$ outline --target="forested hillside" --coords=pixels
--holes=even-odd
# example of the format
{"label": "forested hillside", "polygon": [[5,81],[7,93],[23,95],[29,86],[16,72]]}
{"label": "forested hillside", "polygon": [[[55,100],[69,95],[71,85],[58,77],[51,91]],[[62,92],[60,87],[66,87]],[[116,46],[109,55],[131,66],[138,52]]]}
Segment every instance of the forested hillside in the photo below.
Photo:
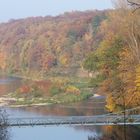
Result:
{"label": "forested hillside", "polygon": [[9,73],[19,73],[23,75],[30,75],[30,73],[47,74],[51,72],[55,73],[59,73],[64,72],[74,73],[77,68],[81,67],[83,61],[88,54],[92,51],[96,49],[99,43],[102,38],[102,34],[98,33],[98,28],[103,20],[107,18],[107,11],[87,11],[85,12],[76,12],[66,13],[62,15],[54,17],[49,16],[45,17],[33,17],[25,19],[11,20],[7,23],[1,23],[0,26],[0,67],[1,71],[5,71]]}

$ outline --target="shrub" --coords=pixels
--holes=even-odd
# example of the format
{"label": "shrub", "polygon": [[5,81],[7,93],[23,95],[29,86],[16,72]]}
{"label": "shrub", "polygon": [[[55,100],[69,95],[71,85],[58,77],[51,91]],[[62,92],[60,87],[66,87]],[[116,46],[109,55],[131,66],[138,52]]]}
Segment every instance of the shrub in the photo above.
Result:
{"label": "shrub", "polygon": [[37,97],[41,97],[43,94],[43,90],[42,92],[41,88],[36,85],[32,85],[32,91],[30,92],[32,96],[36,98]]}
{"label": "shrub", "polygon": [[80,90],[76,87],[71,85],[67,85],[69,86],[66,88],[66,93],[70,93],[79,95],[80,94]]}
{"label": "shrub", "polygon": [[54,86],[54,84],[50,89],[49,91],[51,94],[53,96],[60,93],[61,91],[61,90],[58,86]]}
{"label": "shrub", "polygon": [[25,85],[25,86],[20,87],[19,92],[25,94],[23,93],[28,93],[32,90],[31,89],[30,87]]}

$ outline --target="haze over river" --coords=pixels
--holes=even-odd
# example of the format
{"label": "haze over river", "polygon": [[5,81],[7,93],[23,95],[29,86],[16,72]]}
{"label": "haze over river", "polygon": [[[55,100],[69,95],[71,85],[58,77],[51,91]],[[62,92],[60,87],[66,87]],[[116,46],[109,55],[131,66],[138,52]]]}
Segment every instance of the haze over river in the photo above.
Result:
{"label": "haze over river", "polygon": [[[0,136],[0,140],[100,140],[98,139],[105,140],[124,140],[123,126],[85,126],[81,125],[77,126],[70,126],[62,125],[64,126],[58,125],[60,126],[41,126],[29,127],[31,126],[25,127],[10,127],[9,126],[8,131],[5,132],[6,138],[4,137],[1,138],[1,133]],[[27,107],[13,108],[3,108],[5,109],[7,113],[9,118],[30,117],[52,116],[89,116],[102,114],[106,113],[105,109],[104,108],[105,104],[104,101],[104,97],[100,97],[96,98],[93,98],[86,101],[84,101],[77,103],[69,104],[65,104],[42,106]],[[0,78],[0,94],[1,96],[5,94],[16,90],[24,82],[26,82],[19,78],[10,77],[2,76]],[[140,140],[140,127],[138,126],[127,126],[126,132],[127,136],[127,140]]]}

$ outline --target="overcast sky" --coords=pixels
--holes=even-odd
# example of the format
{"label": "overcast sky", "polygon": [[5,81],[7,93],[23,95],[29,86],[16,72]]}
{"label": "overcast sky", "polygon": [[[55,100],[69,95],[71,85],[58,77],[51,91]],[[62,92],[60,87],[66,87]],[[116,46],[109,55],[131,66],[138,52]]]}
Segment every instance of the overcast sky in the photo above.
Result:
{"label": "overcast sky", "polygon": [[97,9],[101,10],[103,9],[112,8],[112,5],[111,0],[0,0],[0,22],[4,22],[9,20],[10,19],[15,19],[29,17],[35,16],[39,16],[56,15],[61,14],[65,12],[70,11],[80,10],[80,11]]}

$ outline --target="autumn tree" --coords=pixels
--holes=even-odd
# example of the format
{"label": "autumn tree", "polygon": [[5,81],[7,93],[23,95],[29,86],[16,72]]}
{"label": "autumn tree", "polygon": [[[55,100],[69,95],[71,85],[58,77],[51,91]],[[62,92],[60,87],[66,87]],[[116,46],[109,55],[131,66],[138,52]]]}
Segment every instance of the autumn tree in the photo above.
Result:
{"label": "autumn tree", "polygon": [[[116,94],[112,94],[113,98],[112,98],[116,103],[117,106],[121,108],[129,108],[140,105],[139,104],[139,99],[140,101],[139,94],[140,92],[139,92],[135,82],[138,76],[139,63],[140,57],[140,51],[139,27],[138,29],[139,25],[139,14],[134,14],[125,6],[121,4],[125,4],[122,1],[122,3],[117,5],[122,6],[118,8],[118,13],[116,13],[116,17],[120,18],[120,20],[118,28],[118,32],[122,37],[122,38],[124,41],[123,50],[119,53],[119,57],[120,59],[119,64],[117,68],[118,73],[118,77],[120,80],[121,81],[120,90],[121,91]],[[112,104],[109,99],[107,101],[108,105],[114,104],[115,103]],[[124,19],[122,21],[121,16],[122,15],[124,15]]]}
{"label": "autumn tree", "polygon": [[[121,0],[116,3],[116,10],[108,12],[108,18],[101,22],[99,29],[100,32],[103,36],[98,47],[95,52],[92,52],[86,59],[84,64],[84,68],[90,71],[94,72],[98,72],[98,75],[92,79],[90,84],[94,87],[98,88],[97,92],[101,93],[106,93],[107,97],[107,103],[106,107],[111,111],[116,111],[140,105],[139,104],[139,86],[138,88],[139,82],[139,61],[140,55],[139,46],[140,42],[139,31],[139,13],[133,14],[129,8],[125,0]],[[124,17],[122,20],[122,16]]]}

